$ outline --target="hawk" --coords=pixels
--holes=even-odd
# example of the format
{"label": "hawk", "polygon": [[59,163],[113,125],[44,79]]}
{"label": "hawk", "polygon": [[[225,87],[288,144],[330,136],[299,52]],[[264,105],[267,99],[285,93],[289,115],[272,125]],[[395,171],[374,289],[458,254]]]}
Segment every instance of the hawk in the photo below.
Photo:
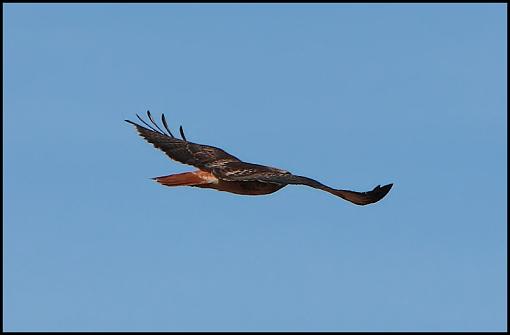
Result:
{"label": "hawk", "polygon": [[195,171],[152,178],[157,182],[167,186],[189,186],[214,189],[242,195],[263,195],[275,192],[288,185],[304,185],[325,191],[358,205],[367,205],[381,200],[390,190],[393,184],[382,186],[378,185],[373,190],[366,192],[358,192],[332,188],[310,178],[296,175],[282,169],[245,162],[221,149],[213,146],[199,144],[187,141],[181,125],[179,129],[182,140],[175,137],[168,127],[164,114],[160,117],[166,132],[162,130],[154,120],[151,114],[148,110],[147,115],[152,125],[143,120],[140,116],[136,115],[145,126],[136,123],[129,120],[124,120],[135,126],[139,134],[156,148],[161,150],[173,160],[199,168]]}

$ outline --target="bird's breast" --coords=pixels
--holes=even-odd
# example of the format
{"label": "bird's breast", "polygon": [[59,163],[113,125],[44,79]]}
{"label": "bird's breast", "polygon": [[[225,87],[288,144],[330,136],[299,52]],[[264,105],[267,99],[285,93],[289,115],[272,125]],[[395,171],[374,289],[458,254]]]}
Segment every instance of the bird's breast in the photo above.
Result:
{"label": "bird's breast", "polygon": [[222,191],[243,195],[262,195],[274,193],[280,189],[285,186],[271,183],[266,183],[255,181],[225,181],[220,179],[217,183],[212,183],[201,185],[197,185],[197,187],[208,188],[212,188],[217,190]]}

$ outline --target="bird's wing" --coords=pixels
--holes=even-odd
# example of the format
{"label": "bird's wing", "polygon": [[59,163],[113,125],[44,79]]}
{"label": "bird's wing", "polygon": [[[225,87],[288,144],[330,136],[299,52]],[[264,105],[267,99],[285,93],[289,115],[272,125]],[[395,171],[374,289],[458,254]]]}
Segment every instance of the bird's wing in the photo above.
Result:
{"label": "bird's wing", "polygon": [[157,148],[163,151],[172,159],[184,164],[191,165],[203,170],[210,171],[214,168],[230,162],[239,162],[240,160],[221,149],[211,146],[194,143],[187,141],[181,126],[180,129],[181,139],[175,138],[169,129],[164,115],[162,115],[162,123],[168,134],[163,131],[156,123],[148,110],[147,115],[153,126],[150,125],[137,115],[138,119],[148,127],[145,127],[129,120],[124,120],[135,126],[140,135]]}
{"label": "bird's wing", "polygon": [[261,165],[249,163],[241,161],[237,161],[233,162],[228,162],[219,166],[215,167],[211,172],[218,178],[227,181],[256,181],[259,179],[267,178],[273,176],[277,176],[281,175],[290,174],[290,172],[280,169],[272,167]]}
{"label": "bird's wing", "polygon": [[[213,170],[213,174],[220,175],[221,178],[228,181],[256,181],[268,183],[273,183],[281,185],[295,184],[296,185],[304,185],[329,192],[346,200],[358,205],[364,205],[377,202],[383,198],[389,191],[393,184],[389,184],[381,187],[380,185],[376,186],[373,190],[366,192],[357,192],[348,190],[334,189],[327,186],[313,179],[301,176],[294,175],[286,171],[271,168],[267,169],[255,169],[251,173],[250,169],[239,169],[237,173],[235,168],[229,171],[229,166],[242,165],[237,163],[229,163],[220,170]],[[231,172],[230,175],[226,173]]]}

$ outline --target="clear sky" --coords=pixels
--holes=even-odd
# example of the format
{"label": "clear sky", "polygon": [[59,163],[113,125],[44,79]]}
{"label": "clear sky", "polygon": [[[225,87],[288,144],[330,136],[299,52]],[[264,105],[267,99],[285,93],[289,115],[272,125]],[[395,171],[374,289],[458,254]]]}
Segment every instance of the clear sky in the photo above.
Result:
{"label": "clear sky", "polygon": [[[507,330],[507,5],[346,5],[324,4],[176,5],[170,4],[64,5],[4,4],[3,217],[3,330],[139,331],[192,330],[321,330],[364,331]],[[150,109],[157,117],[164,112],[173,131],[182,124],[189,141],[217,146],[248,162],[276,166],[338,188],[366,191],[379,184],[395,183],[385,199],[369,206],[356,206],[330,194],[302,186],[289,186],[269,196],[250,197],[188,187],[167,188],[149,178],[194,169],[173,161],[144,141],[125,120]]]}

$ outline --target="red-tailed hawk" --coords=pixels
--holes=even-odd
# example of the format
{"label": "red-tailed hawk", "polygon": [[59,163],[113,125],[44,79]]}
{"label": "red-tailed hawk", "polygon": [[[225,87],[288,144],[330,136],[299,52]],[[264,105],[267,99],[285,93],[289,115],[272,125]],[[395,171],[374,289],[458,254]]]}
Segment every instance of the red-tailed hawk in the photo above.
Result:
{"label": "red-tailed hawk", "polygon": [[153,119],[148,110],[147,115],[153,126],[150,125],[137,115],[138,119],[148,128],[128,120],[124,121],[134,125],[141,136],[168,155],[172,159],[184,164],[191,165],[199,169],[195,171],[152,178],[165,186],[191,186],[203,188],[209,188],[244,195],[261,195],[273,193],[290,184],[304,185],[325,191],[358,205],[364,205],[377,202],[389,192],[393,184],[382,186],[378,185],[373,190],[366,192],[356,192],[348,190],[334,189],[306,177],[294,175],[287,171],[281,169],[245,162],[219,148],[190,142],[186,139],[182,127],[179,128],[182,139],[174,137],[167,124],[164,114],[162,114],[162,123],[167,132],[163,131]]}

